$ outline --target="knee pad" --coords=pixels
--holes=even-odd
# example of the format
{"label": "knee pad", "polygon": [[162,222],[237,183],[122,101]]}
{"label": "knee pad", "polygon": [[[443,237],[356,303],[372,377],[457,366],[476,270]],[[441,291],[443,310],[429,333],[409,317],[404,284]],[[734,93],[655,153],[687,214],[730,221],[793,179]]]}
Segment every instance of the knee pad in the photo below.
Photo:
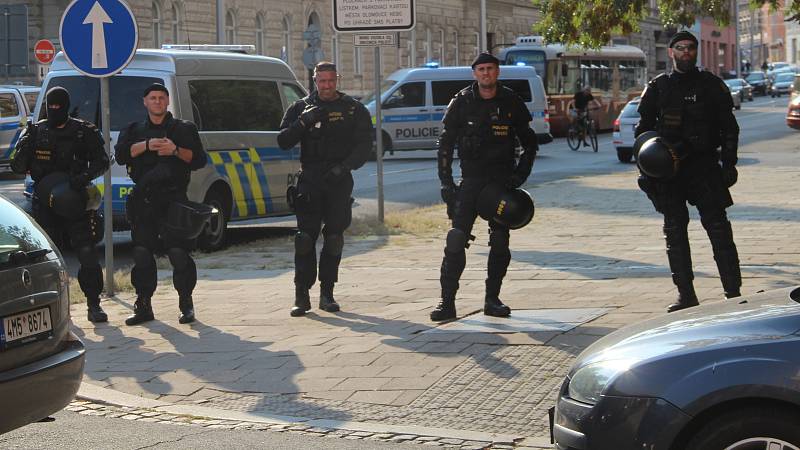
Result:
{"label": "knee pad", "polygon": [[144,267],[148,267],[155,264],[154,257],[153,253],[145,247],[141,246],[135,246],[132,251],[133,252],[134,262],[136,266]]}
{"label": "knee pad", "polygon": [[93,267],[99,264],[99,260],[93,246],[82,246],[76,250],[77,258],[81,266],[89,267]]}
{"label": "knee pad", "polygon": [[456,228],[452,228],[448,233],[446,239],[446,245],[445,250],[450,253],[454,253],[461,252],[467,247],[467,237],[466,233],[461,230]]}
{"label": "knee pad", "polygon": [[510,234],[508,230],[501,230],[491,229],[489,237],[489,246],[493,249],[507,249],[509,246],[509,238]]}
{"label": "knee pad", "polygon": [[344,239],[342,234],[332,234],[324,236],[324,242],[323,249],[329,254],[337,256],[342,254],[343,247],[344,243]]}
{"label": "knee pad", "polygon": [[185,269],[189,265],[190,257],[187,251],[182,248],[174,247],[168,249],[167,254],[171,264],[176,271],[180,271]]}
{"label": "knee pad", "polygon": [[314,249],[314,239],[307,233],[300,231],[296,233],[294,242],[295,250],[298,255],[303,255],[311,253]]}

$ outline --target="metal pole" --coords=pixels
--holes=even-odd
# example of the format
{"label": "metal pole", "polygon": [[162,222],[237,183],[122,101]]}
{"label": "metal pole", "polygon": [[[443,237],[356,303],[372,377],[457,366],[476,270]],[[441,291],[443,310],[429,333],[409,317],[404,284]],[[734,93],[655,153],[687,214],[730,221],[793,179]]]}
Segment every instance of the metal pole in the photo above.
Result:
{"label": "metal pole", "polygon": [[416,67],[417,61],[417,46],[416,33],[416,29],[412,29],[410,39],[411,43],[410,62],[409,67]]}
{"label": "metal pole", "polygon": [[[104,174],[104,220],[106,281],[105,285],[106,295],[110,297],[114,295],[115,291],[113,276],[114,272],[113,251],[113,212],[112,205],[113,189],[111,173],[110,167]],[[102,131],[106,152],[109,156],[109,160],[112,160],[110,134],[110,112],[109,89],[109,80],[107,76],[100,79],[101,107],[101,119]]]}
{"label": "metal pole", "polygon": [[11,54],[11,46],[10,39],[11,41],[10,24],[10,13],[8,8],[4,8],[3,14],[5,17],[5,21],[7,52],[8,59],[5,64],[6,80],[7,84],[10,80]]}
{"label": "metal pole", "polygon": [[216,0],[216,22],[217,40],[217,44],[221,45],[225,44],[225,21],[224,0]]}
{"label": "metal pole", "polygon": [[487,51],[487,35],[486,12],[486,0],[480,0],[480,27],[479,52],[483,52]]}
{"label": "metal pole", "polygon": [[377,183],[378,201],[378,219],[382,224],[384,221],[384,202],[383,179],[383,156],[382,129],[382,118],[380,90],[381,80],[380,66],[381,54],[381,47],[376,45],[374,54],[375,66],[375,79],[374,88],[375,92],[376,142]]}

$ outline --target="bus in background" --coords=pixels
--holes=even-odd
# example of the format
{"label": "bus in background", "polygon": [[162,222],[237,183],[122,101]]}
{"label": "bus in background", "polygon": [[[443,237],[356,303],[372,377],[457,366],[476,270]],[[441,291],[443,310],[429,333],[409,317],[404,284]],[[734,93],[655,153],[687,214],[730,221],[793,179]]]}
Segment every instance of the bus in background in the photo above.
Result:
{"label": "bus in background", "polygon": [[645,53],[637,47],[626,45],[604,46],[596,50],[588,50],[557,44],[544,44],[542,36],[523,36],[516,39],[515,45],[500,50],[497,55],[503,65],[532,65],[543,79],[548,100],[551,134],[558,136],[565,136],[569,123],[569,112],[567,108],[575,93],[585,86],[591,87],[593,96],[599,100],[603,106],[594,116],[599,128],[604,130],[613,128],[613,122],[627,102],[633,98],[640,95],[647,81],[647,70]]}

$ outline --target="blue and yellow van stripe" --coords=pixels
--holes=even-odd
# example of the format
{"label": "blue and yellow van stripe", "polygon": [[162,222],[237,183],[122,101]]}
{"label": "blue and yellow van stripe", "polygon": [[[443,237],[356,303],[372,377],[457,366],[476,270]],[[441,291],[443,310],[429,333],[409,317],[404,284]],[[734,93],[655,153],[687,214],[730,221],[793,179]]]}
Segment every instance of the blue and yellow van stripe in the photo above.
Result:
{"label": "blue and yellow van stripe", "polygon": [[0,159],[5,160],[10,160],[13,156],[13,154],[16,143],[24,128],[17,123],[11,123],[7,124],[0,124],[0,131],[10,130],[16,128],[17,130],[13,138],[11,139],[9,147],[4,151]]}
{"label": "blue and yellow van stripe", "polygon": [[233,218],[263,215],[274,210],[269,189],[268,179],[263,162],[271,160],[284,160],[291,159],[291,155],[276,148],[257,148],[251,147],[246,149],[218,151],[209,151],[211,163],[220,174],[227,177],[230,181],[234,199],[234,209],[232,213]]}

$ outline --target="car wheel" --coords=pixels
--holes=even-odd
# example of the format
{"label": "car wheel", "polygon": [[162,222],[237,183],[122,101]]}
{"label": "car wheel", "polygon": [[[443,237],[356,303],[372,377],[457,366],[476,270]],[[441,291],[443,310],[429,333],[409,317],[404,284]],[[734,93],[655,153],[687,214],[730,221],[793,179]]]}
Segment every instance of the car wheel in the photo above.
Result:
{"label": "car wheel", "polygon": [[629,163],[632,161],[633,155],[633,150],[631,149],[621,149],[617,148],[617,154],[619,162],[624,163]]}
{"label": "car wheel", "polygon": [[763,449],[800,450],[800,429],[797,425],[800,421],[800,414],[788,408],[772,407],[764,407],[736,409],[719,415],[708,422],[693,435],[686,446],[686,450],[721,449],[732,450]]}
{"label": "car wheel", "polygon": [[205,252],[211,252],[219,250],[224,247],[227,236],[227,219],[230,215],[230,208],[229,201],[227,201],[219,189],[213,189],[206,194],[204,203],[217,209],[220,212],[215,216],[213,216],[211,220],[198,238],[198,248]]}

